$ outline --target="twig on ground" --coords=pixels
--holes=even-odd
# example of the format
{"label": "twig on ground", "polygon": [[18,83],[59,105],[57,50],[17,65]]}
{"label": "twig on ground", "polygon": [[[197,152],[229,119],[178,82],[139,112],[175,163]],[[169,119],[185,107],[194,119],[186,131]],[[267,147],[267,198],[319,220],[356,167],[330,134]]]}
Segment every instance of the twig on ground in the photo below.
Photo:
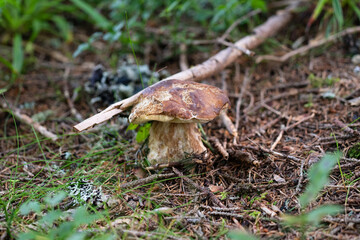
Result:
{"label": "twig on ground", "polygon": [[234,217],[240,219],[244,219],[244,216],[239,214],[232,213],[226,212],[215,211],[211,211],[209,212],[208,213],[208,214],[213,215],[221,216]]}
{"label": "twig on ground", "polygon": [[220,153],[223,157],[223,158],[227,160],[229,158],[229,154],[226,150],[222,145],[218,139],[214,137],[212,137],[208,139],[213,143],[213,144],[215,147]]}
{"label": "twig on ground", "polygon": [[334,123],[338,126],[343,130],[346,132],[350,133],[351,134],[359,136],[360,135],[360,131],[359,133],[357,130],[352,129],[347,125],[342,122],[338,119],[336,119],[335,118]]}
{"label": "twig on ground", "polygon": [[211,210],[222,211],[232,211],[230,212],[237,211],[241,211],[242,209],[238,207],[228,208],[213,207],[204,205],[200,205],[199,207],[205,209]]}
{"label": "twig on ground", "polygon": [[326,137],[320,138],[316,141],[321,142],[322,145],[327,145],[337,143],[338,140],[350,139],[356,137],[358,137],[352,134],[347,134],[345,135],[336,136],[330,137]]}
{"label": "twig on ground", "polygon": [[[256,105],[251,109],[250,109],[247,111],[246,112],[247,115],[251,114],[257,111],[263,107],[264,107],[263,104],[267,104],[270,102],[284,98],[295,96],[301,93],[318,93],[319,91],[319,89],[292,89],[284,93],[275,95],[275,96],[268,98],[265,99]],[[264,90],[264,96],[265,94],[266,90],[265,92]]]}
{"label": "twig on ground", "polygon": [[225,205],[211,192],[208,188],[202,187],[200,186],[189,178],[183,175],[180,171],[173,167],[173,171],[180,177],[188,183],[192,185],[194,187],[202,192],[207,193],[208,197],[209,196],[213,203],[214,203],[220,207],[225,207]]}
{"label": "twig on ground", "polygon": [[133,187],[150,183],[156,179],[173,178],[171,177],[177,176],[173,173],[168,173],[166,174],[156,174],[149,176],[145,178],[140,179],[132,181],[132,182],[125,183],[119,186],[122,188],[129,188]]}
{"label": "twig on ground", "polygon": [[284,133],[285,129],[286,128],[282,125],[284,124],[281,124],[281,129],[279,134],[274,143],[271,145],[270,150],[271,151],[273,151],[276,147],[277,145],[280,141]]}
{"label": "twig on ground", "polygon": [[229,132],[234,138],[234,143],[236,143],[236,140],[238,136],[237,128],[236,130],[235,126],[229,117],[226,113],[222,112],[220,115],[220,117],[226,128]]}
{"label": "twig on ground", "polygon": [[303,178],[304,177],[303,170],[305,162],[305,159],[302,159],[301,165],[300,167],[299,180],[295,190],[296,193],[300,192],[301,189],[300,189]]}
{"label": "twig on ground", "polygon": [[[228,47],[215,55],[206,61],[189,69],[185,71],[180,72],[167,78],[167,79],[171,79],[188,80],[197,81],[211,76],[221,71],[226,67],[235,61],[243,53],[230,47]],[[257,27],[253,30],[254,34],[245,37],[241,39],[234,44],[235,46],[240,47],[247,49],[252,49],[256,47],[265,41],[268,37],[272,36],[285,26],[291,20],[292,16],[293,9],[297,6],[298,2],[294,2],[291,6],[284,10],[280,11],[274,16],[270,17],[265,23]]]}
{"label": "twig on ground", "polygon": [[173,163],[169,163],[159,164],[153,165],[145,168],[145,170],[149,171],[161,169],[166,168],[178,166],[180,166],[184,164],[181,162],[171,162]]}
{"label": "twig on ground", "polygon": [[241,151],[242,150],[237,150],[229,149],[227,151],[229,155],[229,159],[231,159],[251,165],[257,166],[257,168],[260,164],[260,162],[258,160],[254,159],[252,155],[250,153]]}
{"label": "twig on ground", "polygon": [[247,54],[245,55],[251,56],[255,55],[255,53],[251,51],[250,50],[240,46],[238,46],[234,44],[229,42],[222,39],[217,39],[216,42],[217,42],[228,47],[230,47],[239,51],[242,53]]}
{"label": "twig on ground", "polygon": [[[264,152],[277,156],[278,156],[292,160],[296,161],[297,162],[302,162],[302,160],[294,156],[290,155],[283,154],[275,151],[271,151],[271,150],[264,147],[258,144],[257,144],[250,139],[247,139],[250,141],[256,145],[257,145],[258,149],[256,150],[260,150],[259,149]],[[247,146],[246,148],[250,148],[250,149],[252,148],[257,149],[254,147]],[[243,147],[245,146],[241,146],[239,147]]]}
{"label": "twig on ground", "polygon": [[299,48],[284,55],[280,57],[275,56],[271,55],[265,55],[257,57],[256,62],[259,63],[265,60],[271,61],[284,62],[288,60],[290,58],[299,54],[303,54],[312,49],[320,46],[329,42],[331,42],[346,35],[353,34],[359,32],[360,32],[360,27],[351,27],[340,32],[332,35],[327,38],[322,39],[318,41],[311,42],[311,43],[305,46]]}
{"label": "twig on ground", "polygon": [[7,101],[3,101],[1,107],[5,110],[13,114],[15,118],[27,124],[32,127],[41,134],[46,137],[51,139],[51,140],[55,142],[59,138],[55,134],[51,132],[45,127],[36,122],[30,117],[25,114],[21,113],[20,110],[14,107],[10,107],[6,102]]}
{"label": "twig on ground", "polygon": [[188,66],[189,66],[186,53],[187,51],[187,45],[185,43],[181,43],[180,46],[180,58],[179,63],[181,71],[183,71],[189,68]]}
{"label": "twig on ground", "polygon": [[68,82],[68,80],[70,72],[70,67],[66,67],[65,70],[63,77],[64,85],[64,95],[66,99],[72,115],[76,118],[77,121],[82,121],[83,119],[81,115],[76,109],[74,106],[73,102],[70,97]]}
{"label": "twig on ground", "polygon": [[[250,75],[249,77],[249,70],[247,69],[246,68],[240,94],[239,93],[239,97],[236,103],[236,114],[235,127],[238,132],[239,127],[240,117],[240,108],[241,106],[244,93],[250,81],[251,77]],[[237,75],[239,75],[238,73]]]}
{"label": "twig on ground", "polygon": [[327,217],[328,218],[324,218],[323,221],[333,223],[333,222],[340,223],[352,223],[359,224],[360,222],[360,218],[346,218],[346,222],[345,219],[341,218]]}

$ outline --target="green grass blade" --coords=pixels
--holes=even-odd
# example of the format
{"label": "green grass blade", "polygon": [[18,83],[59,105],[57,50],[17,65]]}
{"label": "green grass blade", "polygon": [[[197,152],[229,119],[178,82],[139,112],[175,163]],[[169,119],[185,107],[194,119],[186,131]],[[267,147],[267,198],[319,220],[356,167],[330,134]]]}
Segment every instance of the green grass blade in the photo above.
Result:
{"label": "green grass blade", "polygon": [[12,73],[16,73],[16,72],[13,66],[9,61],[4,58],[0,56],[0,63],[1,63],[11,70]]}
{"label": "green grass blade", "polygon": [[75,5],[90,16],[95,22],[98,25],[103,29],[108,29],[111,25],[111,23],[97,11],[83,0],[71,0]]}
{"label": "green grass blade", "polygon": [[341,28],[344,22],[343,14],[342,9],[342,8],[341,4],[339,0],[332,0],[333,10],[334,8],[334,13],[340,28]]}
{"label": "green grass blade", "polygon": [[329,153],[324,156],[319,162],[313,165],[309,171],[309,177],[310,181],[304,193],[300,197],[299,199],[301,207],[304,208],[312,201],[314,200],[323,187],[327,184],[330,172],[341,156],[341,152],[336,152],[331,154]]}
{"label": "green grass blade", "polygon": [[13,40],[13,61],[12,65],[14,69],[17,73],[20,73],[23,67],[24,59],[24,54],[22,44],[22,38],[21,34],[16,34]]}

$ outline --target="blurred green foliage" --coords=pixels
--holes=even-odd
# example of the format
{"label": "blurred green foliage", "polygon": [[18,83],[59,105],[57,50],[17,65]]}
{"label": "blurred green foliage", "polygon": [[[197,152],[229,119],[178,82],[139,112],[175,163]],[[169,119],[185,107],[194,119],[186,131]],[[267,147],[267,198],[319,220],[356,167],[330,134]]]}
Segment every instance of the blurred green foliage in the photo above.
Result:
{"label": "blurred green foliage", "polygon": [[[33,212],[40,218],[33,224],[34,227],[25,232],[18,234],[17,239],[21,240],[42,239],[52,240],[73,239],[101,239],[106,240],[115,239],[115,235],[104,232],[97,233],[89,229],[94,222],[100,220],[104,220],[104,215],[97,213],[92,214],[87,209],[87,207],[83,206],[77,208],[73,211],[67,211],[61,210],[59,204],[66,198],[67,194],[63,191],[56,192],[58,193],[48,195],[43,198],[44,204],[41,203],[35,200],[28,201],[21,205],[19,211],[21,215],[27,215]],[[88,229],[83,229],[85,225]]]}
{"label": "blurred green foliage", "polygon": [[[138,1],[126,0],[113,0],[100,3],[99,7],[109,13],[109,18],[112,23],[112,28],[108,31],[94,33],[97,39],[102,39],[110,43],[119,42],[125,46],[127,52],[131,52],[128,46],[132,41],[135,52],[142,53],[145,42],[149,44],[156,42],[162,44],[177,44],[183,42],[188,42],[197,38],[201,39],[208,38],[216,38],[221,34],[235,21],[252,10],[260,8],[261,10],[266,11],[266,1],[262,0],[231,0],[227,1],[215,0],[178,0],[148,1],[142,0]],[[74,56],[76,57],[83,51],[91,48],[92,40],[80,45]],[[239,29],[235,29],[232,33],[235,39],[242,35]],[[247,20],[242,24],[247,24],[251,22]],[[127,33],[131,30],[131,39]]]}
{"label": "blurred green foliage", "polygon": [[[314,22],[320,17],[321,19],[322,25],[326,27],[326,31],[327,35],[332,32],[341,30],[345,25],[350,25],[354,24],[354,19],[360,19],[360,10],[358,6],[360,2],[359,0],[318,0],[316,6],[313,11],[312,15],[308,21],[307,26],[308,30]],[[346,10],[346,14],[344,14],[344,10]]]}
{"label": "blurred green foliage", "polygon": [[86,21],[94,23],[102,29],[106,29],[110,24],[98,11],[83,0],[71,0],[72,4],[64,0],[4,0],[0,2],[0,31],[2,32],[0,40],[2,44],[12,45],[12,63],[8,57],[0,56],[0,62],[10,69],[14,75],[20,74],[23,68],[26,50],[30,51],[33,49],[32,44],[41,32],[46,32],[66,42],[73,42],[72,24],[68,19],[75,21]]}

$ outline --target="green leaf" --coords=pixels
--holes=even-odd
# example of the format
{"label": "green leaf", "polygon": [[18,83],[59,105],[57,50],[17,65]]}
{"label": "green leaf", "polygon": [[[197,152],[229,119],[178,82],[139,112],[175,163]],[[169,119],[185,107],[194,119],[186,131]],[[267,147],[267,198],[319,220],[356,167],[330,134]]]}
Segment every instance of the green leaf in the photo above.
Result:
{"label": "green leaf", "polygon": [[111,25],[112,24],[95,9],[90,5],[84,1],[82,0],[71,0],[75,5],[91,17],[97,25],[98,25],[103,29],[108,29]]}
{"label": "green leaf", "polygon": [[318,1],[317,5],[312,15],[312,19],[315,20],[316,20],[319,15],[323,9],[325,4],[328,0],[321,0],[319,1]]}
{"label": "green leaf", "polygon": [[344,209],[340,206],[336,205],[325,205],[317,208],[313,210],[308,213],[301,214],[296,216],[286,215],[283,216],[283,223],[286,225],[294,227],[303,227],[307,225],[311,225],[315,226],[319,224],[322,218],[328,215],[334,215],[339,213]]}
{"label": "green leaf", "polygon": [[60,191],[55,194],[51,193],[47,195],[44,199],[45,203],[46,203],[50,206],[53,207],[57,205],[67,196],[66,192],[62,191]]}
{"label": "green leaf", "polygon": [[227,234],[227,236],[232,240],[258,240],[260,239],[246,232],[242,231],[232,231]]}
{"label": "green leaf", "polygon": [[70,25],[69,24],[64,17],[60,16],[54,16],[53,19],[58,29],[59,29],[60,35],[66,42],[71,42],[73,39],[73,37]]}
{"label": "green leaf", "polygon": [[83,51],[88,50],[90,48],[90,44],[88,43],[83,43],[81,44],[80,44],[73,54],[74,59],[75,58],[80,55]]}
{"label": "green leaf", "polygon": [[342,8],[341,4],[339,0],[332,0],[332,3],[334,11],[335,16],[340,27],[341,28],[344,22],[343,14],[342,9]]}
{"label": "green leaf", "polygon": [[31,240],[36,239],[37,235],[38,236],[35,232],[31,231],[30,232],[20,233],[17,237],[16,239],[21,240]]}
{"label": "green leaf", "polygon": [[22,38],[21,34],[16,34],[13,40],[13,61],[12,65],[16,73],[20,73],[23,67],[24,58],[24,54],[22,44]]}
{"label": "green leaf", "polygon": [[8,91],[9,90],[5,88],[1,88],[0,90],[0,94],[2,94]]}
{"label": "green leaf", "polygon": [[93,239],[98,240],[114,240],[118,238],[114,235],[112,234],[103,234],[98,236],[97,236]]}
{"label": "green leaf", "polygon": [[41,206],[39,202],[35,201],[29,201],[21,205],[19,210],[21,215],[27,215],[31,212],[41,213]]}
{"label": "green leaf", "polygon": [[86,208],[87,207],[79,207],[75,212],[73,218],[74,216],[74,222],[76,226],[79,226],[83,224],[89,224],[101,218],[101,215],[99,214],[89,214],[89,213]]}
{"label": "green leaf", "polygon": [[77,232],[75,233],[74,233],[67,238],[67,240],[84,240],[86,238],[87,232]]}
{"label": "green leaf", "polygon": [[310,181],[305,191],[299,198],[300,204],[302,208],[305,208],[310,202],[314,200],[322,188],[327,184],[329,175],[331,170],[337,162],[341,156],[341,152],[336,152],[334,153],[328,153],[317,163],[313,165],[309,171],[309,177]]}
{"label": "green leaf", "polygon": [[4,58],[0,56],[0,63],[1,63],[11,70],[11,72],[16,73],[16,72],[13,66],[9,61]]}
{"label": "green leaf", "polygon": [[148,123],[144,124],[145,125],[139,127],[136,137],[136,141],[139,143],[140,143],[146,140],[148,137],[150,133],[150,131],[151,123]]}
{"label": "green leaf", "polygon": [[63,212],[57,209],[58,210],[54,210],[50,211],[44,216],[39,221],[40,224],[43,224],[49,226],[47,227],[51,227],[55,221],[59,219],[63,214]]}
{"label": "green leaf", "polygon": [[254,9],[262,9],[260,10],[265,11],[267,10],[266,1],[262,0],[251,0],[251,7]]}
{"label": "green leaf", "polygon": [[126,131],[133,130],[135,130],[139,125],[138,124],[130,123],[127,128]]}
{"label": "green leaf", "polygon": [[309,212],[306,217],[306,222],[310,224],[317,225],[318,225],[322,218],[328,215],[335,215],[343,211],[343,209],[341,206],[335,205],[323,205]]}
{"label": "green leaf", "polygon": [[349,1],[349,4],[353,10],[356,14],[359,20],[360,18],[360,10],[353,1]]}

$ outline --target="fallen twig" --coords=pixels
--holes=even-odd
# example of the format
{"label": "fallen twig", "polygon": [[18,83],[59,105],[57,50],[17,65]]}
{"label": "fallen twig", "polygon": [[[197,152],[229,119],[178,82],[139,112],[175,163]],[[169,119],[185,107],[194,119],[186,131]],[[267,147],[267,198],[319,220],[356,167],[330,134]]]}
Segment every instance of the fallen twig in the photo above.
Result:
{"label": "fallen twig", "polygon": [[335,118],[334,123],[338,126],[343,130],[346,132],[350,133],[351,134],[359,136],[360,135],[360,131],[359,133],[357,130],[352,129],[347,125],[342,122],[338,119],[336,119]]}
{"label": "fallen twig", "polygon": [[68,80],[70,72],[70,67],[66,67],[65,70],[63,77],[64,85],[64,95],[66,99],[70,109],[71,113],[78,121],[82,121],[83,119],[81,115],[76,109],[74,106],[73,102],[70,97],[68,82]]}
{"label": "fallen twig", "polygon": [[156,179],[170,178],[175,176],[175,174],[173,173],[169,173],[165,174],[156,174],[149,176],[145,178],[140,179],[132,181],[132,182],[125,183],[119,186],[122,188],[129,188],[145,184],[147,184],[155,180]]}
{"label": "fallen twig", "polygon": [[[178,73],[166,78],[167,79],[189,80],[196,81],[209,77],[221,71],[226,67],[235,61],[238,57],[242,55],[242,52],[235,49],[231,47],[228,47],[204,62],[189,69]],[[245,49],[252,49],[256,47],[266,40],[269,37],[275,34],[282,28],[291,20],[292,16],[292,12],[295,7],[299,4],[296,2],[284,10],[280,11],[274,16],[270,17],[265,23],[257,27],[253,30],[254,34],[245,37],[233,44],[236,46]]]}
{"label": "fallen twig", "polygon": [[22,122],[23,122],[34,128],[37,131],[44,136],[51,139],[51,140],[55,142],[58,138],[57,135],[53,133],[46,129],[47,128],[34,121],[33,120],[33,119],[25,114],[21,113],[19,109],[12,107],[10,107],[4,100],[2,103],[2,108],[9,112],[13,114],[13,116]]}
{"label": "fallen twig", "polygon": [[227,160],[229,158],[229,154],[226,150],[222,145],[218,139],[214,137],[212,137],[208,139],[213,143],[215,147],[220,153],[223,157],[223,158]]}
{"label": "fallen twig", "polygon": [[241,151],[242,150],[235,150],[229,149],[227,151],[229,155],[229,159],[231,159],[251,165],[258,166],[260,165],[260,162],[258,160],[254,159],[250,153]]}
{"label": "fallen twig", "polygon": [[173,170],[176,174],[194,187],[202,192],[206,193],[209,196],[213,203],[214,203],[220,207],[225,207],[225,205],[211,192],[208,188],[202,187],[200,186],[189,178],[183,175],[180,171],[175,168],[173,168]]}
{"label": "fallen twig", "polygon": [[248,69],[246,69],[242,85],[240,94],[236,103],[236,116],[235,127],[237,131],[239,129],[240,113],[240,108],[242,103],[242,99],[245,91],[250,81],[251,77],[250,75],[249,77]]}
{"label": "fallen twig", "polygon": [[360,27],[351,27],[340,32],[332,35],[327,38],[322,39],[318,41],[314,41],[307,45],[299,48],[284,55],[280,57],[271,55],[265,55],[257,57],[256,62],[259,63],[265,60],[271,61],[284,62],[288,60],[290,58],[299,54],[303,54],[312,49],[320,46],[326,43],[331,42],[346,35],[353,34],[359,32],[360,32]]}

